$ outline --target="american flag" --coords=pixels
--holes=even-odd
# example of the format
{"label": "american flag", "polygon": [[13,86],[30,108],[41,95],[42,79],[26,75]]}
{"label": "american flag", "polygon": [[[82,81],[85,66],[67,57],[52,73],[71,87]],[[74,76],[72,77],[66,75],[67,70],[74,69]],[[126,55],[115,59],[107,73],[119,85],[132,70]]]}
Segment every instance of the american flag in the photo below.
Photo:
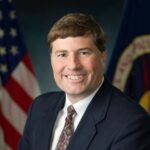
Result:
{"label": "american flag", "polygon": [[16,18],[16,14],[12,0],[0,0],[0,83],[0,139],[0,150],[17,150],[18,144],[20,139],[23,132],[24,126],[26,121],[28,109],[32,101],[40,92],[39,88],[31,62],[27,49],[23,41]]}

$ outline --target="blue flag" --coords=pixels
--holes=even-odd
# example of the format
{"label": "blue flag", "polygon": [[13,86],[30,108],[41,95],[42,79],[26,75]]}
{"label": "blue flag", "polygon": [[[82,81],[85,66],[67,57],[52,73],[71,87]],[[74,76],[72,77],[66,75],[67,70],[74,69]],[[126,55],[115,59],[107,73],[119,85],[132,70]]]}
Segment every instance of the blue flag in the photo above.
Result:
{"label": "blue flag", "polygon": [[117,87],[133,99],[138,102],[149,112],[150,112],[150,18],[150,0],[125,0],[125,5],[121,24],[119,33],[118,38],[111,57],[110,63],[108,66],[107,73],[106,73],[108,77],[116,87]]}

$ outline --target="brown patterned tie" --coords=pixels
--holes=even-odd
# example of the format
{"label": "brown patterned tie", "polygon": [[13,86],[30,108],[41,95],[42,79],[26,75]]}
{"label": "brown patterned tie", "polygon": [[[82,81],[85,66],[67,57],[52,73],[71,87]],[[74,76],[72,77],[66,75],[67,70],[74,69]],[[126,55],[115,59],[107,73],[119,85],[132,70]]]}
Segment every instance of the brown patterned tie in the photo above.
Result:
{"label": "brown patterned tie", "polygon": [[74,131],[73,126],[73,120],[76,114],[76,111],[75,111],[73,106],[71,104],[69,107],[68,105],[67,112],[67,116],[65,120],[65,124],[61,134],[57,145],[56,150],[66,150],[67,147],[69,143],[69,141]]}

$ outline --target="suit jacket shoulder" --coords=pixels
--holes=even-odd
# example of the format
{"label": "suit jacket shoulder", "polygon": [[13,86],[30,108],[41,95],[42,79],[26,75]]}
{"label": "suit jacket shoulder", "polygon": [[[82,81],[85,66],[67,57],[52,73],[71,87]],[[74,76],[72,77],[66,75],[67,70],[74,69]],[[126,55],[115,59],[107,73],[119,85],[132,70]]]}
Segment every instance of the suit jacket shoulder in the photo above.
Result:
{"label": "suit jacket shoulder", "polygon": [[57,117],[57,115],[61,108],[63,107],[65,99],[64,96],[65,96],[63,92],[50,92],[52,93],[47,93],[39,96],[34,100],[31,106],[28,114],[28,118],[26,123],[23,136],[20,142],[19,149],[20,150],[49,150],[50,141],[52,134],[54,124]]}
{"label": "suit jacket shoulder", "polygon": [[63,100],[64,103],[64,96],[65,96],[64,92],[48,92],[50,93],[46,93],[39,96],[34,100],[32,106],[33,104],[35,108],[36,106],[36,109],[40,110],[41,109],[44,109],[40,111],[45,111],[46,108],[44,107],[54,107],[60,103],[63,102],[60,100]]}
{"label": "suit jacket shoulder", "polygon": [[[67,150],[78,150],[76,149],[89,150],[117,150],[115,149],[124,150],[146,150],[150,149],[150,117],[142,107],[129,98],[119,90],[113,86],[105,79],[104,83],[93,99],[88,107],[73,136]],[[143,137],[145,140],[144,142]]]}

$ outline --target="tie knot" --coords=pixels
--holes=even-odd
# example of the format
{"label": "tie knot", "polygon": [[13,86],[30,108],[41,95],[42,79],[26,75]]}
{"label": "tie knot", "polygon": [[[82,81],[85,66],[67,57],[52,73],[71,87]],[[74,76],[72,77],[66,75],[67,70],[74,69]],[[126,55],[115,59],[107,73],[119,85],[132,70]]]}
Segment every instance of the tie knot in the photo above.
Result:
{"label": "tie knot", "polygon": [[68,106],[67,110],[68,116],[72,117],[72,116],[76,114],[76,112],[73,106],[71,105],[69,106]]}

